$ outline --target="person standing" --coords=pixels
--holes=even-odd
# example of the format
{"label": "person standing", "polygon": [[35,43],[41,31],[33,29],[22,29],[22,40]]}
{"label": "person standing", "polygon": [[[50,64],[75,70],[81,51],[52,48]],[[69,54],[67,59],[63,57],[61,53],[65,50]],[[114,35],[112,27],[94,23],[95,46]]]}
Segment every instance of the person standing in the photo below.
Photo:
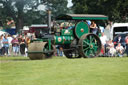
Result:
{"label": "person standing", "polygon": [[14,38],[11,43],[12,43],[13,53],[14,55],[18,55],[19,51],[19,43],[17,38],[16,37],[15,35]]}
{"label": "person standing", "polygon": [[97,34],[98,27],[97,26],[95,22],[93,21],[91,21],[90,29],[92,33]]}
{"label": "person standing", "polygon": [[18,38],[19,46],[19,50],[21,55],[24,56],[25,54],[25,46],[24,48],[25,44],[25,41],[23,41],[23,36],[21,35],[20,34]]}
{"label": "person standing", "polygon": [[27,36],[25,36],[25,56],[27,57],[28,46],[30,43],[30,38]]}
{"label": "person standing", "polygon": [[2,42],[3,43],[4,53],[5,51],[4,55],[8,55],[9,42],[7,38],[7,36],[6,34]]}
{"label": "person standing", "polygon": [[102,32],[100,39],[102,44],[103,54],[107,53],[106,52],[106,43],[108,40],[107,36],[103,33]]}
{"label": "person standing", "polygon": [[22,56],[25,56],[25,49],[26,45],[25,44],[25,40],[22,36],[20,43],[19,41],[20,45],[20,52]]}
{"label": "person standing", "polygon": [[7,35],[9,36],[7,37],[8,39],[9,45],[9,49],[8,52],[10,56],[12,52],[12,43],[11,42],[13,39],[11,35]]}

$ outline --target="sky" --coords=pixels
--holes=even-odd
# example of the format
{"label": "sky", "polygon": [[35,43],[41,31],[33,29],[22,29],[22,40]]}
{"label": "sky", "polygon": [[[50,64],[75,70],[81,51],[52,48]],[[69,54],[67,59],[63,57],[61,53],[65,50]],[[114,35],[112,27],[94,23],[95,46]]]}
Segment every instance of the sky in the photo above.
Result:
{"label": "sky", "polygon": [[67,7],[71,7],[73,4],[72,5],[72,0],[68,0],[68,4]]}
{"label": "sky", "polygon": [[[40,5],[38,8],[38,10],[45,10],[45,6],[44,5]],[[71,7],[73,4],[72,5],[72,0],[68,0],[68,3],[67,7]],[[41,0],[39,0],[39,1],[40,1]]]}

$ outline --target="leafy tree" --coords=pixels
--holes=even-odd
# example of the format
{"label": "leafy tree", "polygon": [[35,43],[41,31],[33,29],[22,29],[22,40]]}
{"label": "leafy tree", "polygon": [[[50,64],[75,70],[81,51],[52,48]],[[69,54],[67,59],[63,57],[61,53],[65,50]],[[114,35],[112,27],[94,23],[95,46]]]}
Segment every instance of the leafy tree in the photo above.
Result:
{"label": "leafy tree", "polygon": [[106,2],[105,0],[103,4],[104,6],[104,13],[108,15],[110,17],[110,21],[111,20],[118,22],[124,22],[128,21],[128,20],[126,16],[128,16],[128,1],[126,0],[106,0]]}
{"label": "leafy tree", "polygon": [[52,12],[52,16],[54,17],[60,14],[64,14],[67,13],[68,9],[67,7],[68,1],[66,0],[44,0],[45,4],[44,5],[46,6],[46,10],[51,10]]}
{"label": "leafy tree", "polygon": [[67,11],[67,0],[0,0],[0,4],[4,5],[1,7],[0,5],[0,15],[3,17],[0,17],[3,22],[4,20],[5,24],[6,22],[7,17],[12,18],[15,22],[17,31],[18,31],[23,28],[24,25],[31,25],[32,23],[35,24],[46,23],[47,19],[47,12],[45,11],[39,10],[37,9],[40,4],[44,5],[46,10],[50,9],[52,11],[53,17],[59,15],[57,14],[66,13]]}
{"label": "leafy tree", "polygon": [[24,24],[24,19],[26,16],[24,15],[26,15],[28,11],[32,11],[36,10],[36,9],[39,4],[37,0],[1,0],[0,3],[4,4],[3,5],[3,6],[2,10],[3,8],[2,15],[4,15],[6,17],[10,17],[15,21],[16,25],[16,27],[17,31],[18,31],[23,28]]}
{"label": "leafy tree", "polygon": [[72,0],[73,4],[73,7],[72,7],[75,13],[80,14],[85,14],[86,13],[87,15],[88,11],[88,8],[86,2],[87,4],[87,0]]}
{"label": "leafy tree", "polygon": [[79,13],[88,14],[86,13],[93,14],[104,14],[109,16],[110,20],[118,22],[127,22],[128,20],[128,0],[84,0],[78,1],[80,0],[72,0],[73,4],[73,9],[75,13]]}

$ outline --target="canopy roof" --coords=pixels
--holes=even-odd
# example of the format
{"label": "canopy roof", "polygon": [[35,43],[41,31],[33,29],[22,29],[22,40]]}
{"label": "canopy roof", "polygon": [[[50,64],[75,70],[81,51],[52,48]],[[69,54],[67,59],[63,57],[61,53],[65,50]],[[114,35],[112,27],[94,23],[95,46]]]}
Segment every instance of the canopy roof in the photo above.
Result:
{"label": "canopy roof", "polygon": [[108,17],[104,15],[94,14],[63,14],[56,17],[57,20],[107,20],[108,18]]}

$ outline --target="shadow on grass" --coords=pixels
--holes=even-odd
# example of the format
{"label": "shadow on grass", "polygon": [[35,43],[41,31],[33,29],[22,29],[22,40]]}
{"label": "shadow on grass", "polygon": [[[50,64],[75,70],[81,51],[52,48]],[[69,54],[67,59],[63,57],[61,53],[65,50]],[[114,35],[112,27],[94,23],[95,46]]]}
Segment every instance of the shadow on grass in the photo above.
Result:
{"label": "shadow on grass", "polygon": [[4,57],[0,57],[0,62],[5,62],[8,61],[6,62],[11,61],[29,61],[31,60],[27,57],[12,57],[2,56]]}
{"label": "shadow on grass", "polygon": [[12,59],[12,61],[30,61],[30,59]]}

